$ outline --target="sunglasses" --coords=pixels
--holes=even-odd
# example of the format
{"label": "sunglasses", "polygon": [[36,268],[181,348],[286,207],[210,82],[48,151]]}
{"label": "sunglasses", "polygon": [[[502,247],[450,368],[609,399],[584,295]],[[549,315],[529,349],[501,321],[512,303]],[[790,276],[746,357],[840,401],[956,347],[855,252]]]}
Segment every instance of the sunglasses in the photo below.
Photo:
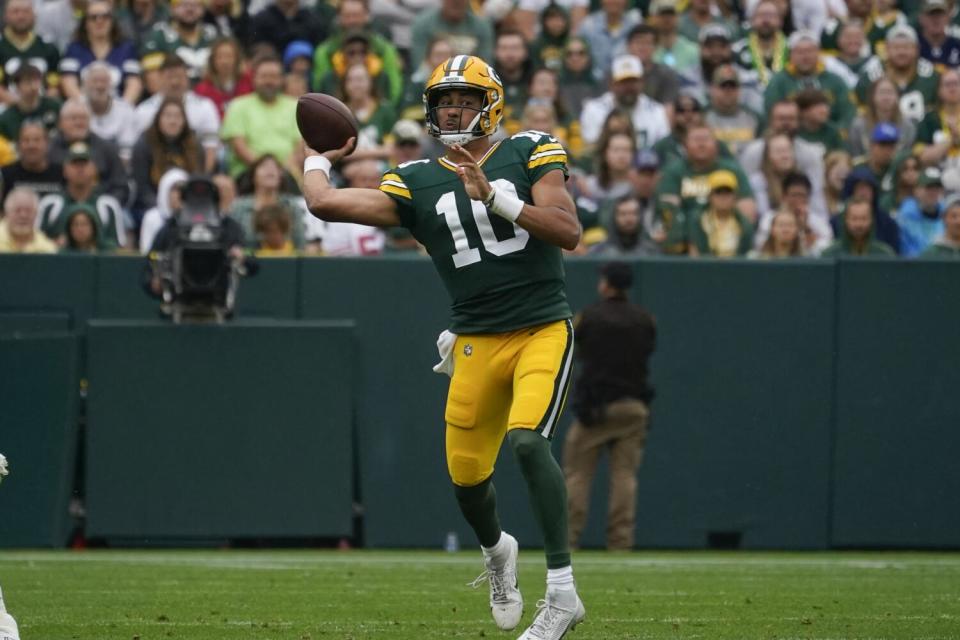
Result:
{"label": "sunglasses", "polygon": [[566,56],[582,56],[586,55],[586,50],[580,49],[571,49],[566,51]]}
{"label": "sunglasses", "polygon": [[676,113],[698,113],[702,110],[698,107],[677,107],[675,110]]}
{"label": "sunglasses", "polygon": [[112,18],[112,15],[109,13],[91,13],[87,14],[86,18],[91,21],[95,21],[108,20]]}
{"label": "sunglasses", "polygon": [[723,89],[738,89],[740,85],[736,82],[732,81],[724,81],[720,82],[718,86]]}

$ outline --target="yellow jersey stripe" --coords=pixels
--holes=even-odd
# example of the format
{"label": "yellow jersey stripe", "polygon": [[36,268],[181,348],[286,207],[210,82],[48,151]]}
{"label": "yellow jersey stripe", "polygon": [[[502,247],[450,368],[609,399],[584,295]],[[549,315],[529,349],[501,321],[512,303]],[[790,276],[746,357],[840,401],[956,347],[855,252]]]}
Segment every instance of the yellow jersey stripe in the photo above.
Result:
{"label": "yellow jersey stripe", "polygon": [[380,191],[400,196],[409,200],[412,200],[411,192],[407,189],[398,187],[388,184],[381,184],[379,188]]}
{"label": "yellow jersey stripe", "polygon": [[528,162],[527,167],[528,169],[532,169],[542,165],[554,163],[565,164],[567,163],[567,157],[565,153],[554,153],[556,154],[547,155],[535,160]]}
{"label": "yellow jersey stripe", "polygon": [[382,176],[381,181],[393,181],[398,183],[406,187],[406,186],[403,182],[403,180],[398,174],[394,173],[387,173]]}
{"label": "yellow jersey stripe", "polygon": [[540,145],[533,150],[531,156],[542,152],[560,150],[562,151],[563,149],[562,145],[558,143],[550,143],[546,144]]}

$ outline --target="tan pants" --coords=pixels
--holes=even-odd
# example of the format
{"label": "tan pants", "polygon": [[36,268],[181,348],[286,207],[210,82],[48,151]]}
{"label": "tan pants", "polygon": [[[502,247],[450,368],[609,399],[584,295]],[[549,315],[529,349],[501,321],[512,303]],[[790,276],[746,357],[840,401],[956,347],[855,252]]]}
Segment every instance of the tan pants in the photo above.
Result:
{"label": "tan pants", "polygon": [[569,538],[572,546],[577,547],[589,510],[590,491],[600,453],[604,448],[609,451],[610,482],[607,524],[607,548],[611,550],[632,549],[634,541],[637,482],[637,472],[642,459],[649,421],[649,410],[644,402],[633,399],[623,399],[607,405],[605,421],[586,427],[578,421],[574,422],[567,434],[563,452],[563,467],[568,492]]}

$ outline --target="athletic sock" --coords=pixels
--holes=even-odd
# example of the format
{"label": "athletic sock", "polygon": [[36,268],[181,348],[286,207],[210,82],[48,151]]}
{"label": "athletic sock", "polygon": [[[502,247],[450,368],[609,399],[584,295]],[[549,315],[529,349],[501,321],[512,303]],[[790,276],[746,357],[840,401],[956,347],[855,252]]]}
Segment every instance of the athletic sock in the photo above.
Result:
{"label": "athletic sock", "polygon": [[565,483],[563,473],[552,454],[550,447],[550,441],[535,431],[527,429],[514,429],[509,432],[510,443],[527,484],[534,513],[543,534],[546,559],[548,569],[561,569],[570,565],[570,554],[568,544],[567,521],[567,500]]}
{"label": "athletic sock", "polygon": [[495,567],[501,567],[507,558],[509,550],[508,539],[502,531],[500,537],[495,545],[488,547],[481,545],[482,552],[485,559],[489,559]]}
{"label": "athletic sock", "polygon": [[488,478],[479,484],[471,487],[465,487],[454,484],[455,494],[462,513],[474,531],[482,547],[494,547],[501,539],[501,530],[496,508],[496,492],[492,482],[492,478]]}

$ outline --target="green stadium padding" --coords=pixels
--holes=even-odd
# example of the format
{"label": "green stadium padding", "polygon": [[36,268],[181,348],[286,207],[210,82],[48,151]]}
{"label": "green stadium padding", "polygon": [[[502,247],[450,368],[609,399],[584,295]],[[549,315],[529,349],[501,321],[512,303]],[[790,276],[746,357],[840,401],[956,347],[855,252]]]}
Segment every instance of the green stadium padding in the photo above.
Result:
{"label": "green stadium padding", "polygon": [[32,334],[62,333],[70,331],[71,319],[71,314],[67,312],[33,312],[29,311],[13,312],[0,311],[0,337],[11,337]]}
{"label": "green stadium padding", "polygon": [[960,263],[942,262],[841,261],[839,267],[837,379],[837,427],[832,534],[834,547],[960,547],[960,406],[956,399],[960,388]]}
{"label": "green stadium padding", "polygon": [[57,547],[67,544],[71,526],[68,510],[75,467],[79,386],[79,339],[73,334],[51,334],[0,339],[0,450],[9,460],[11,474],[0,485],[0,547]]}
{"label": "green stadium padding", "polygon": [[70,315],[70,329],[81,329],[94,312],[94,292],[97,262],[96,257],[81,255],[24,255],[0,254],[0,314],[25,312],[66,313]]}
{"label": "green stadium padding", "polygon": [[168,538],[276,538],[346,536],[352,533],[353,473],[351,440],[355,346],[351,322],[239,321],[224,325],[173,325],[161,322],[95,320],[88,327],[87,531],[89,537],[121,538],[139,541]]}

